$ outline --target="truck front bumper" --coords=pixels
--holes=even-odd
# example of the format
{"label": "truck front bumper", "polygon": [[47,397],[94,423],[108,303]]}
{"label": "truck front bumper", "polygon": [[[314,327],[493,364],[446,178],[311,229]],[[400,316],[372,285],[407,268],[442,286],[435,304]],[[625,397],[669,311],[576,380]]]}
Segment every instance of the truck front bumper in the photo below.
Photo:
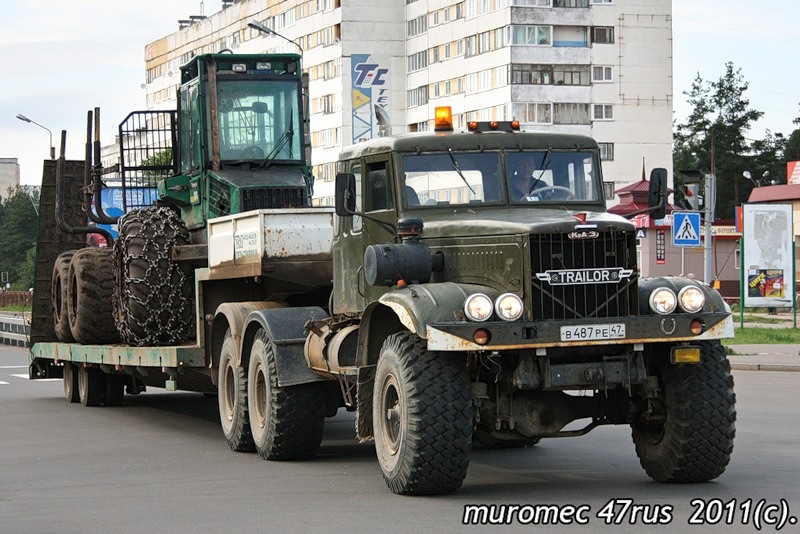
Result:
{"label": "truck front bumper", "polygon": [[[426,334],[428,350],[445,351],[485,351],[535,349],[553,347],[580,347],[600,345],[624,345],[667,342],[695,342],[734,337],[733,317],[728,313],[707,313],[703,314],[685,314],[632,316],[608,318],[577,319],[541,322],[455,322],[428,324]],[[699,334],[692,333],[692,322],[697,327],[698,322],[703,326]],[[489,341],[480,345],[475,339],[485,338],[487,332]]]}

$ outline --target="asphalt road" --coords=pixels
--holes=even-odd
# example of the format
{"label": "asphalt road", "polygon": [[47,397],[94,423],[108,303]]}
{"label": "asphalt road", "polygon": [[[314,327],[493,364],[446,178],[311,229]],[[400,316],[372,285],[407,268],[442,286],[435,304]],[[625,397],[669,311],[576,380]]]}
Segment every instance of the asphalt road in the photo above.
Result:
{"label": "asphalt road", "polygon": [[[789,519],[800,516],[800,409],[800,372],[735,371],[738,406],[737,438],[731,466],[718,480],[707,484],[667,485],[651,482],[639,466],[627,427],[602,427],[580,438],[547,440],[530,449],[497,451],[475,449],[464,486],[454,495],[438,497],[404,497],[392,495],[384,485],[371,443],[359,444],[354,438],[353,414],[343,413],[327,421],[320,457],[310,462],[265,462],[256,455],[230,452],[219,428],[215,398],[153,390],[136,397],[127,396],[124,406],[113,408],[87,408],[64,401],[61,381],[27,381],[27,351],[0,346],[0,533],[176,532],[483,532],[493,530],[535,532],[755,532],[755,520],[768,521],[781,515],[767,505],[783,505]],[[461,524],[466,505],[520,505],[520,512],[509,525],[474,526]],[[544,505],[556,505],[565,525],[545,526],[519,523]],[[606,525],[600,511],[612,507],[620,524]],[[798,531],[797,524],[787,523],[784,532]],[[694,514],[701,525],[688,525]],[[648,517],[661,524],[645,526]],[[733,524],[724,525],[728,511]],[[776,528],[762,523],[764,532]],[[708,520],[722,521],[713,527]]]}

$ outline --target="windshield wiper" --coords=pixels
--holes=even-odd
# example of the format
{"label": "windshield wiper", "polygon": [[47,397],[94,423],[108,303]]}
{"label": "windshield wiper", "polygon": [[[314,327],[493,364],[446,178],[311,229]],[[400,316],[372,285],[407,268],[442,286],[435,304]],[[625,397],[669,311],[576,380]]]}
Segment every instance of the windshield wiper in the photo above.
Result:
{"label": "windshield wiper", "polygon": [[476,195],[476,192],[468,182],[466,178],[461,171],[455,158],[452,149],[448,147],[448,153],[450,157],[452,165],[454,169],[471,192],[474,195]]}
{"label": "windshield wiper", "polygon": [[[288,128],[281,136],[273,149],[259,165],[257,169],[266,169],[271,165],[285,145],[292,139],[294,133],[293,130],[293,113],[291,109],[289,111],[289,124]],[[290,160],[292,157],[292,148],[290,144],[289,155]]]}
{"label": "windshield wiper", "polygon": [[532,184],[527,196],[531,196],[547,170],[550,164],[552,159],[551,157],[552,149],[548,148],[543,158],[542,163],[542,168],[539,170],[535,170],[534,174],[538,172],[538,176],[537,176]]}

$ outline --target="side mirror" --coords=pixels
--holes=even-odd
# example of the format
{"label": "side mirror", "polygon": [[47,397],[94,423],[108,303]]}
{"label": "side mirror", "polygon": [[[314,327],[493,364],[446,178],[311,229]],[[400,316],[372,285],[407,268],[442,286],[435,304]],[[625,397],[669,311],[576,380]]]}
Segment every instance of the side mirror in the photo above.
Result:
{"label": "side mirror", "polygon": [[335,184],[335,211],[338,216],[345,217],[350,217],[356,212],[356,179],[354,174],[350,173],[340,173],[336,175]]}
{"label": "side mirror", "polygon": [[656,168],[651,171],[648,200],[648,208],[651,209],[650,216],[653,219],[662,219],[666,216],[667,184],[667,170],[663,168]]}
{"label": "side mirror", "polygon": [[254,102],[251,106],[252,112],[259,114],[270,114],[268,105],[263,102]]}

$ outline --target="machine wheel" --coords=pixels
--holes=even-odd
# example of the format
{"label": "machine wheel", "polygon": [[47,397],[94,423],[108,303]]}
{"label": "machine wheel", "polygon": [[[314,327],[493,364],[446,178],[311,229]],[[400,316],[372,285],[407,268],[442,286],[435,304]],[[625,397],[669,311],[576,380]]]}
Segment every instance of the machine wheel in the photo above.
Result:
{"label": "machine wheel", "polygon": [[171,251],[174,246],[189,244],[189,234],[179,216],[169,208],[134,209],[120,218],[118,238],[114,246],[114,255],[116,279],[114,298],[114,314],[121,337],[124,342],[135,346],[163,346],[176,345],[192,339],[195,334],[193,295],[193,271],[191,266],[171,261]]}
{"label": "machine wheel", "polygon": [[218,403],[220,420],[224,436],[232,450],[242,452],[251,452],[255,451],[248,414],[247,385],[247,374],[244,368],[236,365],[236,347],[230,329],[228,329],[225,335],[221,349],[218,373]]}
{"label": "machine wheel", "polygon": [[65,398],[70,403],[76,403],[80,401],[79,392],[78,380],[79,372],[75,365],[69,362],[64,362],[63,373],[63,382]]}
{"label": "machine wheel", "polygon": [[73,338],[78,342],[84,344],[92,344],[113,343],[119,341],[119,336],[114,322],[113,311],[111,304],[114,284],[112,250],[105,248],[84,248],[74,253],[69,267],[68,304],[69,323]]}
{"label": "machine wheel", "polygon": [[105,389],[104,376],[101,370],[96,367],[92,367],[80,366],[78,374],[78,387],[80,403],[84,406],[100,406],[102,402]]}
{"label": "machine wheel", "polygon": [[373,399],[373,423],[377,456],[387,485],[394,493],[420,495],[449,493],[460,487],[466,475],[472,439],[472,412],[467,369],[463,356],[458,354],[427,352],[423,341],[407,331],[388,336],[382,347],[376,370]]}
{"label": "machine wheel", "polygon": [[672,365],[665,357],[657,372],[660,389],[659,397],[650,403],[650,409],[639,415],[632,423],[632,436],[640,463],[650,477],[659,482],[704,482],[718,477],[725,471],[733,449],[736,417],[734,383],[724,349],[719,341],[701,342],[701,362],[697,364]]}
{"label": "machine wheel", "polygon": [[55,261],[51,281],[51,304],[53,312],[54,329],[58,340],[67,343],[75,342],[70,329],[69,319],[68,304],[69,299],[67,289],[68,291],[69,270],[70,262],[75,251],[68,251],[60,254]]}
{"label": "machine wheel", "polygon": [[266,332],[260,328],[254,340],[250,355],[248,379],[249,392],[248,396],[250,425],[256,449],[261,457],[268,460],[295,460],[315,457],[321,443],[325,417],[326,397],[323,383],[316,382],[285,387],[278,386],[274,347]]}
{"label": "machine wheel", "polygon": [[109,374],[105,376],[105,389],[104,402],[106,406],[118,406],[123,403],[126,383],[126,376],[119,374]]}

